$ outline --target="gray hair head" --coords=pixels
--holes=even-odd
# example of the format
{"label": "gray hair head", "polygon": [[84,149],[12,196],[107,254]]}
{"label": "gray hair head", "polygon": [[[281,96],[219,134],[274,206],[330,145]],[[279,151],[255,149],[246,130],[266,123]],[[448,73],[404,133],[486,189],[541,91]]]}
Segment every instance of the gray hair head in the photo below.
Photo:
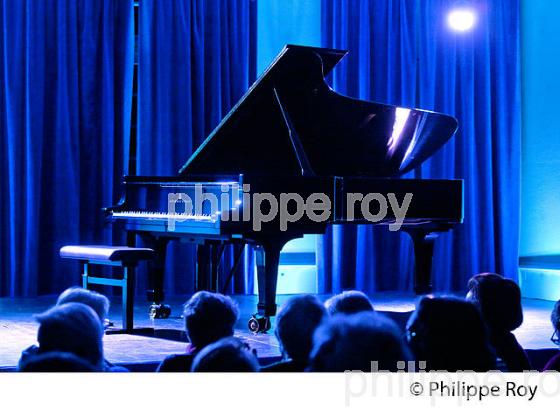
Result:
{"label": "gray hair head", "polygon": [[103,335],[103,328],[99,319],[94,310],[85,304],[70,302],[61,305],[55,306],[44,312],[35,316],[39,324],[38,334],[37,338],[39,343],[39,353],[58,351],[72,353],[101,369],[104,360],[102,339]]}
{"label": "gray hair head", "polygon": [[108,314],[110,303],[107,297],[97,292],[79,287],[70,287],[60,294],[55,305],[60,305],[71,302],[82,303],[92,308],[96,312],[102,324]]}

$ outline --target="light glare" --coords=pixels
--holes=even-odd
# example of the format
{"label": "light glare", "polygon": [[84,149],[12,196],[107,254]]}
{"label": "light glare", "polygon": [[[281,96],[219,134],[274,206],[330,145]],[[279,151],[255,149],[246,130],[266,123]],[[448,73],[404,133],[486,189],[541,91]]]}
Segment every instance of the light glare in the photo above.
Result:
{"label": "light glare", "polygon": [[470,9],[457,9],[451,11],[448,15],[448,23],[451,28],[456,31],[463,32],[470,30],[474,25],[476,21],[476,15],[474,11]]}

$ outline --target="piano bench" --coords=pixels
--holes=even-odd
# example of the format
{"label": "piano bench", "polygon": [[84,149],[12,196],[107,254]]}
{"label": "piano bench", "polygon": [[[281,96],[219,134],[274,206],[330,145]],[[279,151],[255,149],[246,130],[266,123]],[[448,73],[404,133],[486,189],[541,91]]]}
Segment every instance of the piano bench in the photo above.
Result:
{"label": "piano bench", "polygon": [[[139,262],[149,260],[153,258],[156,252],[149,248],[134,248],[123,246],[99,246],[89,245],[87,246],[65,246],[60,249],[59,253],[61,258],[79,260],[83,266],[82,281],[83,288],[87,289],[90,284],[120,287],[122,290],[122,332],[127,333],[134,332],[133,319],[135,284],[135,269]],[[123,271],[122,279],[93,276],[89,269],[89,265],[100,265],[122,267]],[[112,331],[108,333],[118,333]]]}

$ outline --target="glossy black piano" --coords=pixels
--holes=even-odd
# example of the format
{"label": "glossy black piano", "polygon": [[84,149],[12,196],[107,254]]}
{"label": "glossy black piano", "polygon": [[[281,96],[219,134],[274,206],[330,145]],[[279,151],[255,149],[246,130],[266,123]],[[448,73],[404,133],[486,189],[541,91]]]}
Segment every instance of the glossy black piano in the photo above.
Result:
{"label": "glossy black piano", "polygon": [[[175,177],[130,176],[123,179],[124,194],[119,204],[106,209],[107,218],[126,231],[139,235],[159,255],[150,268],[151,288],[148,292],[154,316],[163,315],[163,282],[166,248],[170,240],[180,238],[197,245],[197,289],[217,290],[219,261],[224,246],[233,244],[238,261],[245,243],[252,244],[256,258],[259,296],[256,315],[249,323],[252,331],[269,329],[269,317],[276,314],[276,286],[280,251],[286,242],[308,233],[323,234],[329,225],[346,223],[395,225],[398,218],[389,212],[379,217],[381,202],[370,201],[365,208],[356,199],[370,196],[392,198],[400,205],[409,200],[408,208],[398,227],[409,234],[414,243],[415,263],[414,289],[418,293],[431,292],[431,270],[434,241],[438,233],[449,230],[463,219],[463,180],[434,180],[403,178],[403,175],[417,167],[445,144],[457,130],[455,118],[438,113],[359,100],[338,94],[327,85],[324,78],[345,55],[347,51],[287,45],[184,165]],[[276,218],[260,225],[258,230],[244,200],[245,186],[253,193],[268,193],[278,198],[282,193],[299,194],[303,199],[319,192],[329,200],[330,212],[319,222],[305,214],[296,220],[283,224]],[[196,206],[182,200],[201,194],[227,198],[215,204],[205,201]]]}

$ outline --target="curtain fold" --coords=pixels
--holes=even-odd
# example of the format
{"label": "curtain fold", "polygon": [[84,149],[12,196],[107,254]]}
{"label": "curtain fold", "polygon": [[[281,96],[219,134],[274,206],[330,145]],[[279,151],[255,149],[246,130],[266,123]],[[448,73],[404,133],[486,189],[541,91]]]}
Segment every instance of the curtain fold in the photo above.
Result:
{"label": "curtain fold", "polygon": [[[78,282],[77,263],[58,260],[58,247],[71,243],[124,243],[123,235],[104,223],[100,208],[116,203],[121,193],[121,182],[128,159],[134,49],[133,0],[47,0],[5,0],[0,3],[1,32],[0,129],[0,193],[0,296],[28,296],[57,292]],[[139,79],[138,169],[140,175],[176,175],[179,168],[250,85],[255,78],[255,2],[250,0],[184,0],[160,2],[145,0],[140,2]],[[170,247],[166,285],[168,293],[188,293],[194,290],[194,247],[173,243]],[[252,288],[252,275],[238,275],[231,289],[241,292]],[[224,253],[223,270],[231,265],[233,256],[229,250]],[[145,275],[140,275],[139,289],[143,288]],[[248,265],[252,265],[249,252],[245,258]]]}
{"label": "curtain fold", "polygon": [[[351,52],[332,75],[332,84],[335,90],[356,97],[408,107],[416,106],[449,114],[458,118],[460,129],[446,146],[407,177],[438,178],[460,178],[465,180],[464,223],[449,233],[442,234],[436,243],[434,261],[434,283],[437,291],[464,291],[469,276],[482,271],[494,271],[516,280],[519,228],[520,168],[519,1],[472,2],[479,14],[479,20],[471,33],[453,33],[445,24],[445,15],[455,3],[449,0],[425,0],[418,2],[403,0],[323,0],[322,23],[323,46],[347,49]],[[321,289],[326,292],[337,292],[345,288],[355,287],[368,292],[387,289],[410,290],[412,284],[413,258],[410,240],[404,233],[396,234],[375,228],[341,226],[332,228],[319,242],[320,277],[324,278]]]}
{"label": "curtain fold", "polygon": [[[140,4],[139,95],[138,162],[140,175],[177,175],[179,169],[254,81],[255,65],[254,45],[255,25],[255,2],[250,0],[180,0],[165,2],[150,0],[143,0]],[[172,241],[168,248],[165,284],[166,293],[186,294],[194,292],[195,264],[195,249],[193,245]],[[239,292],[252,291],[252,274],[244,277],[241,265],[232,290]],[[232,263],[233,255],[231,249],[225,249],[221,278]],[[251,259],[248,253],[245,258],[250,266]]]}
{"label": "curtain fold", "polygon": [[2,59],[0,66],[0,193],[0,296],[29,296],[55,292],[78,282],[77,265],[58,259],[58,247],[70,243],[112,243],[112,231],[103,224],[101,208],[116,201],[128,138],[132,81],[132,1],[124,0],[83,1],[67,0],[5,0],[0,3],[0,55]]}

